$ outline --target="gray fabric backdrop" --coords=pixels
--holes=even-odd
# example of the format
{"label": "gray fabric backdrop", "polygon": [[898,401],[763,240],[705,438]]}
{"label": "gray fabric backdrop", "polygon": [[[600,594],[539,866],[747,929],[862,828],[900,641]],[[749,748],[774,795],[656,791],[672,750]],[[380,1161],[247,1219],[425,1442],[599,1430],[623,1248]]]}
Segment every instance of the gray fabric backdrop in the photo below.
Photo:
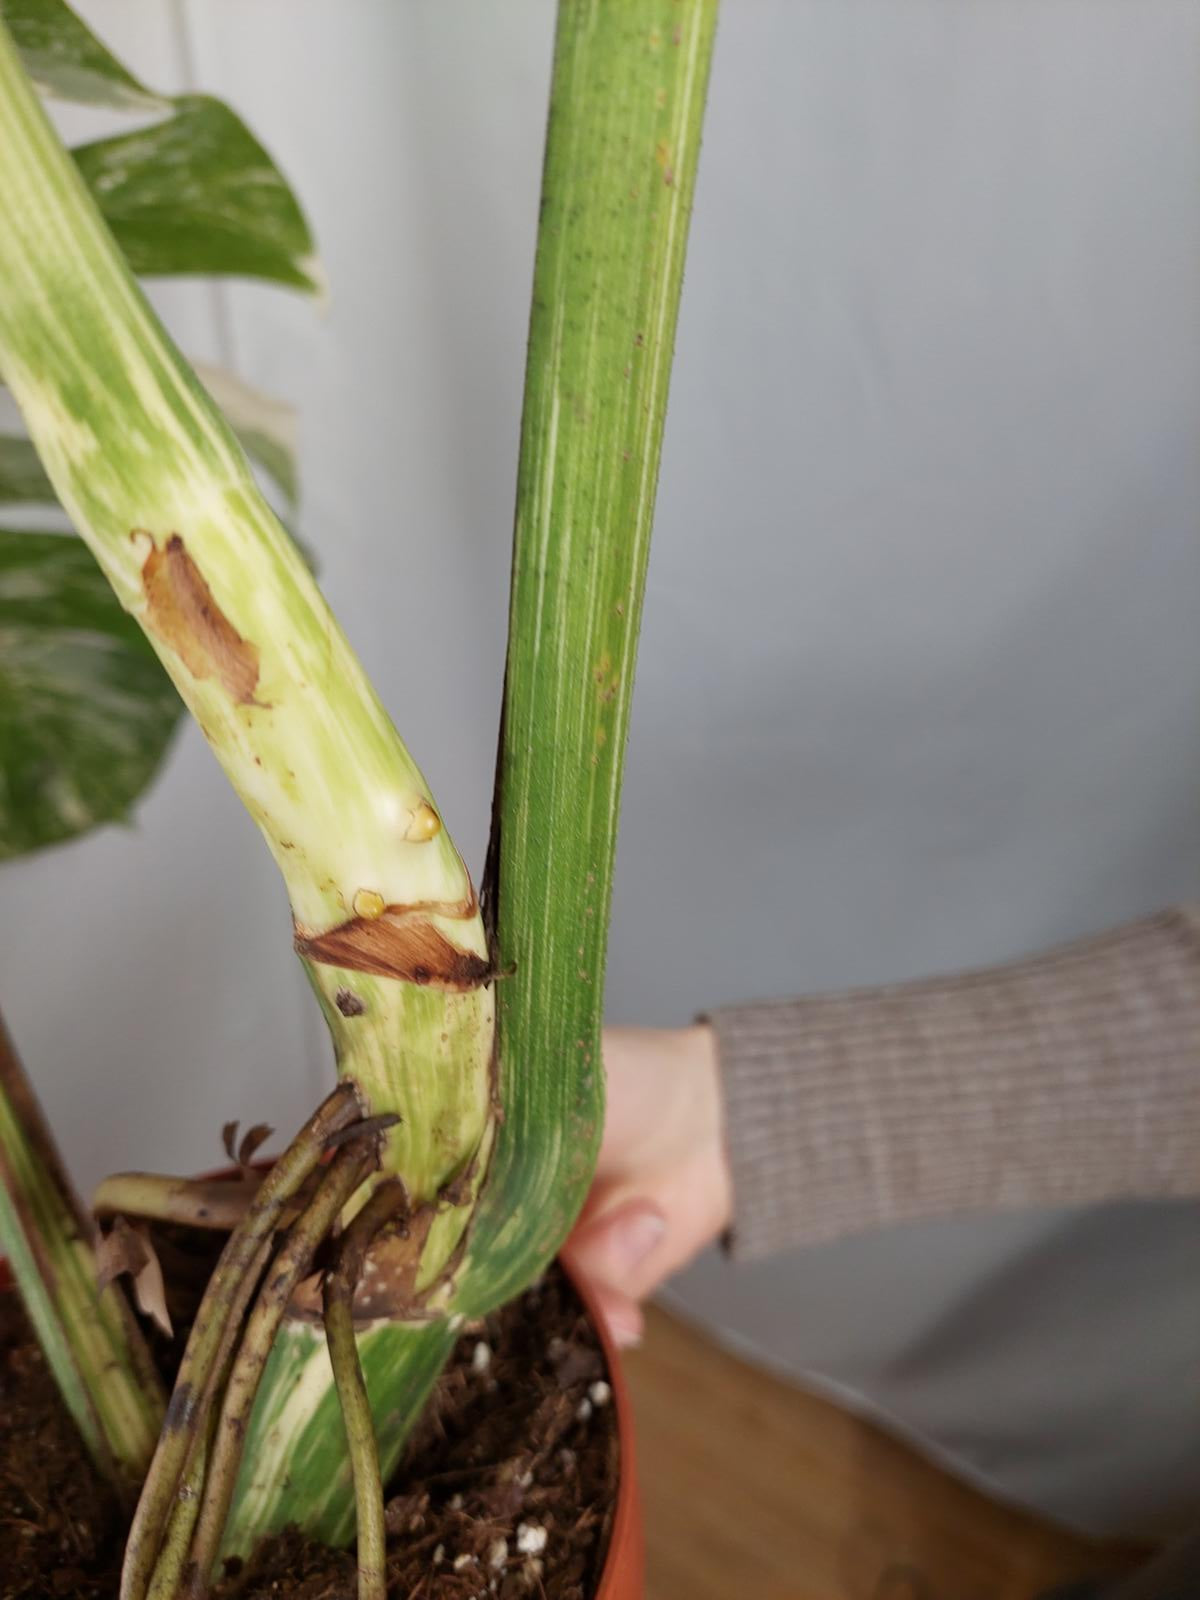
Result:
{"label": "gray fabric backdrop", "polygon": [[[1200,417],[1200,6],[1175,0],[727,0],[721,25],[666,447],[629,771],[609,992],[613,1019],[671,1023],[722,1000],[916,975],[1002,959],[1198,892]],[[185,346],[300,404],[308,537],[320,553],[325,583],[472,861],[481,861],[499,691],[514,458],[552,20],[550,1],[242,0],[238,5],[90,0],[85,9],[154,83],[227,93],[285,162],[312,212],[332,288],[326,314],[278,292],[174,285],[159,296]],[[1068,1216],[957,1220],[815,1250],[747,1271],[705,1261],[678,1284],[677,1302],[764,1357],[870,1405],[1001,1490],[1088,1526],[1157,1526],[1187,1514],[1200,1495],[1200,1258],[1195,1207],[1166,1206]],[[115,1165],[210,1165],[229,1116],[296,1122],[328,1079],[320,1027],[288,948],[286,909],[271,863],[190,729],[132,833],[113,830],[4,873],[0,995],[83,1182]]]}

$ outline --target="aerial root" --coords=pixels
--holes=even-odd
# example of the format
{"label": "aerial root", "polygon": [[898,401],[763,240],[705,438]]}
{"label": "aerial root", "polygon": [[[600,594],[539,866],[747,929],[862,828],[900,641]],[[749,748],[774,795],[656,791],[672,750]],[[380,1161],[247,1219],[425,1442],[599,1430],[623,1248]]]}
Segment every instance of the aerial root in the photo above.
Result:
{"label": "aerial root", "polygon": [[379,1184],[338,1241],[336,1260],[323,1281],[323,1316],[328,1348],[345,1431],[356,1499],[358,1600],[386,1600],[386,1535],[383,1487],[376,1436],[354,1331],[353,1301],[368,1249],[378,1233],[408,1209],[408,1196],[403,1183],[396,1179]]}
{"label": "aerial root", "polygon": [[[296,1282],[310,1269],[313,1254],[352,1192],[378,1161],[379,1119],[365,1119],[355,1086],[343,1082],[325,1100],[261,1182],[230,1233],[195,1317],[157,1447],[130,1527],[120,1588],[120,1600],[147,1600],[154,1581],[157,1596],[178,1593],[178,1584],[169,1584],[170,1571],[185,1572],[196,1564],[195,1546],[204,1528],[205,1505],[225,1492],[219,1471],[226,1403],[209,1445],[210,1418],[219,1397],[242,1392],[254,1371],[264,1335],[270,1330],[260,1360],[265,1361],[287,1302],[282,1289],[292,1273]],[[274,1235],[290,1213],[296,1217],[274,1263]],[[259,1296],[247,1335],[256,1335],[248,1350],[241,1331],[256,1291]],[[321,1171],[331,1141],[353,1140]],[[317,1187],[297,1215],[296,1203],[307,1183]],[[164,1565],[161,1582],[155,1574],[161,1552]]]}

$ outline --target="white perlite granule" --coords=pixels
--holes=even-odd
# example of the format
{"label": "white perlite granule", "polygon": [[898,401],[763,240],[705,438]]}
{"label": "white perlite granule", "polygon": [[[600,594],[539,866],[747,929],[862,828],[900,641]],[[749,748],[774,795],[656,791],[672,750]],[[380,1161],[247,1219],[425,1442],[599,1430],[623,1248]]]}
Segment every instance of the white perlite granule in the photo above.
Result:
{"label": "white perlite granule", "polygon": [[548,1537],[546,1527],[533,1523],[522,1523],[517,1527],[516,1544],[519,1552],[526,1555],[536,1555],[545,1549]]}
{"label": "white perlite granule", "polygon": [[608,1383],[602,1380],[598,1380],[589,1386],[588,1396],[595,1407],[602,1407],[608,1403],[611,1398],[612,1391]]}
{"label": "white perlite granule", "polygon": [[474,1347],[472,1358],[472,1369],[477,1374],[481,1374],[487,1371],[490,1366],[492,1358],[492,1351],[487,1342],[481,1340]]}
{"label": "white perlite granule", "polygon": [[502,1537],[493,1541],[489,1548],[487,1557],[489,1566],[494,1569],[502,1568],[506,1564],[509,1552],[507,1540]]}

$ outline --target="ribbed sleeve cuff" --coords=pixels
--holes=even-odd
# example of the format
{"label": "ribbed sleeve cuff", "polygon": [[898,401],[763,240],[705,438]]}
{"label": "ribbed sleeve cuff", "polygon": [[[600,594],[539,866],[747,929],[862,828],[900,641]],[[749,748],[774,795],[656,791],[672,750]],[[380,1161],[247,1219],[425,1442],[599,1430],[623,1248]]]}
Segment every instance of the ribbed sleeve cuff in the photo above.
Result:
{"label": "ribbed sleeve cuff", "polygon": [[733,1254],[744,1259],[885,1224],[982,1209],[1059,1206],[1128,1197],[1174,1197],[1200,1191],[1200,921],[1185,907],[1008,967],[935,980],[803,999],[725,1007],[710,1014],[719,1049],[734,1192]]}

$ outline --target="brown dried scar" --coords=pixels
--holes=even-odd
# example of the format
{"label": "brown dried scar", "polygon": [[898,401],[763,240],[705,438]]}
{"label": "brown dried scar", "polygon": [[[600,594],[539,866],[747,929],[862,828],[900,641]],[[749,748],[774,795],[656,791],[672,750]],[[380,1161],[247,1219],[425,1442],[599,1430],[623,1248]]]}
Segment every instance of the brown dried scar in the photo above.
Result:
{"label": "brown dried scar", "polygon": [[195,679],[217,678],[233,700],[240,704],[259,704],[255,697],[259,673],[259,648],[241,636],[221,611],[205,578],[187,550],[181,535],[172,533],[161,548],[146,530],[133,530],[134,540],[150,540],[151,547],[142,566],[142,580],[147,602],[147,624],[155,636],[175,651]]}

